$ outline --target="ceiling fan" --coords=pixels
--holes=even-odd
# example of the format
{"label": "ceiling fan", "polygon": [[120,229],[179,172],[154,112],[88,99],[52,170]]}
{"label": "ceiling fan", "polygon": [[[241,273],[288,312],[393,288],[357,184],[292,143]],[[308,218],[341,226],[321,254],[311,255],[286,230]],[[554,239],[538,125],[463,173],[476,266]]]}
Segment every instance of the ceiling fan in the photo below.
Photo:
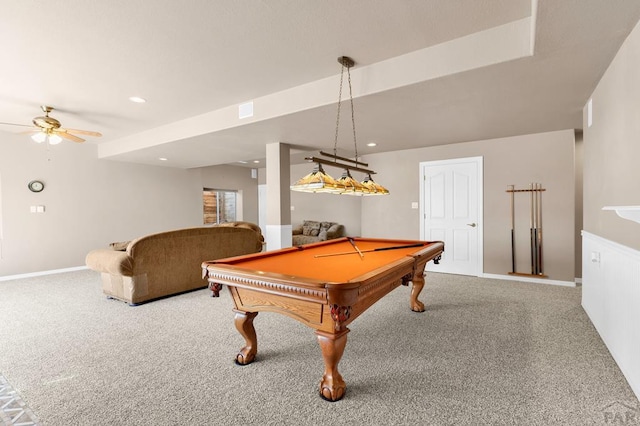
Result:
{"label": "ceiling fan", "polygon": [[79,143],[86,141],[75,135],[84,135],[98,137],[103,136],[98,132],[76,129],[62,128],[59,120],[49,116],[49,113],[55,109],[50,106],[43,105],[41,108],[46,115],[33,118],[32,122],[34,126],[10,123],[4,123],[0,122],[0,124],[25,127],[32,128],[23,133],[35,133],[31,136],[34,141],[40,143],[46,141],[51,144],[58,144],[64,139]]}

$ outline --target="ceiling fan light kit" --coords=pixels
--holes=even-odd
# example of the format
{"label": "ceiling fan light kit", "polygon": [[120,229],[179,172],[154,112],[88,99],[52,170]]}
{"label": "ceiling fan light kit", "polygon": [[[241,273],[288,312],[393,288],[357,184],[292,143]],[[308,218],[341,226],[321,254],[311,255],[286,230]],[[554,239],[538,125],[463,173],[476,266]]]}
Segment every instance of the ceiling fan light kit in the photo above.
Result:
{"label": "ceiling fan light kit", "polygon": [[40,143],[44,142],[47,138],[47,137],[46,133],[40,132],[38,132],[31,136],[32,140],[33,140],[37,143]]}
{"label": "ceiling fan light kit", "polygon": [[62,143],[62,138],[56,134],[50,134],[52,135],[47,135],[48,139],[48,141],[51,145],[55,145],[60,143],[61,141]]}
{"label": "ceiling fan light kit", "polygon": [[33,140],[37,143],[41,143],[45,142],[45,141],[51,145],[56,145],[62,142],[62,138],[56,134],[48,131],[42,131],[38,132],[31,136],[32,140]]}
{"label": "ceiling fan light kit", "polygon": [[66,139],[74,142],[81,143],[86,140],[75,135],[84,135],[96,137],[103,136],[98,132],[76,129],[62,128],[59,120],[49,116],[49,113],[55,109],[50,106],[43,105],[41,108],[46,115],[33,118],[32,122],[35,127],[20,124],[6,123],[1,124],[25,127],[33,127],[25,133],[34,133],[31,137],[35,142],[40,143],[46,142],[51,145],[57,145]]}

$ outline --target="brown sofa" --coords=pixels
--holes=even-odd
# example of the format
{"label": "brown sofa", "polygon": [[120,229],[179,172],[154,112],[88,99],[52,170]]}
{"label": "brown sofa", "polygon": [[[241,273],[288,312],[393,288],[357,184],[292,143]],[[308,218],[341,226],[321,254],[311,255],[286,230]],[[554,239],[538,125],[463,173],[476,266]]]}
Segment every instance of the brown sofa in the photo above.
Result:
{"label": "brown sofa", "polygon": [[132,305],[200,288],[207,288],[207,281],[202,279],[202,261],[212,260],[258,252],[262,250],[264,240],[259,226],[246,222],[234,222],[228,224],[181,229],[148,235],[129,242],[111,243],[111,248],[92,250],[86,257],[86,265],[91,269],[101,273],[103,287],[103,291],[108,297],[125,301]]}
{"label": "brown sofa", "polygon": [[333,239],[345,236],[345,229],[343,225],[332,222],[325,222],[309,220],[305,220],[303,223],[297,226],[292,229],[292,245],[295,246]]}

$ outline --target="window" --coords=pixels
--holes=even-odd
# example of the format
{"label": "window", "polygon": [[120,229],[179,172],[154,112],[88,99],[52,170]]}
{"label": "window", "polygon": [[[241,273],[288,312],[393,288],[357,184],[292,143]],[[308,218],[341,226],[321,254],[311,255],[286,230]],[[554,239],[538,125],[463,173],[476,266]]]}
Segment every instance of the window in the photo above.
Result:
{"label": "window", "polygon": [[230,222],[236,221],[237,191],[232,191],[209,189],[203,189],[203,210],[204,224],[212,224]]}

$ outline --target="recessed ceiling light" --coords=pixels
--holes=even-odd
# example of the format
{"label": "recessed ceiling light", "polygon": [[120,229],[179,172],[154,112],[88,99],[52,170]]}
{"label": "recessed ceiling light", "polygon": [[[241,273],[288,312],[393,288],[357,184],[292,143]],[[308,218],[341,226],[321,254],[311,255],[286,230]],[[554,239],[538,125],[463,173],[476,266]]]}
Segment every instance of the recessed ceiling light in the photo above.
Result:
{"label": "recessed ceiling light", "polygon": [[368,148],[369,147],[373,147],[377,146],[377,143],[373,142],[369,142],[371,143],[367,143]]}
{"label": "recessed ceiling light", "polygon": [[168,159],[164,157],[160,157],[159,160],[162,161],[168,161]]}
{"label": "recessed ceiling light", "polygon": [[249,163],[246,161],[238,161],[238,163],[245,164]]}
{"label": "recessed ceiling light", "polygon": [[255,160],[252,162],[257,164],[261,162],[258,160]]}
{"label": "recessed ceiling light", "polygon": [[130,97],[129,96],[129,100],[132,102],[137,103],[145,103],[146,101],[145,99],[140,97],[134,96]]}

